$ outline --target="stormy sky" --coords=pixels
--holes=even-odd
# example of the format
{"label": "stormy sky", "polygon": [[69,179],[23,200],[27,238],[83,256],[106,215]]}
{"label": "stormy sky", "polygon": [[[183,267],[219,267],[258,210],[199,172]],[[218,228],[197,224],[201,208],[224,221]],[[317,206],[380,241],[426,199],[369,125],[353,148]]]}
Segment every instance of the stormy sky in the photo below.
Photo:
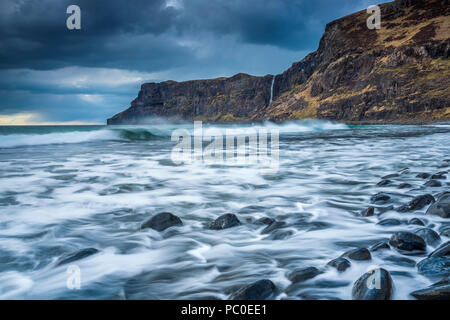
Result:
{"label": "stormy sky", "polygon": [[[335,19],[381,2],[371,0],[110,0],[0,0],[0,124],[47,124],[104,123],[107,118],[128,107],[131,100],[135,98],[142,83],[150,81],[183,80],[229,76],[241,72],[257,75],[278,74],[316,49],[326,24]],[[66,27],[67,7],[74,4],[81,8],[81,30],[70,30]]]}

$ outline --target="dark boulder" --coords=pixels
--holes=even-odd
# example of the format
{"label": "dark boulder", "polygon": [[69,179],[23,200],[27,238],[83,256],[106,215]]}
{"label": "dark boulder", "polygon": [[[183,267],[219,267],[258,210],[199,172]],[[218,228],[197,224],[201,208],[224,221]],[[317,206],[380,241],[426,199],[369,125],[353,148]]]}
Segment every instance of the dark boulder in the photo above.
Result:
{"label": "dark boulder", "polygon": [[435,179],[444,180],[446,179],[446,174],[448,173],[444,172],[441,172],[437,173],[431,176],[431,179]]}
{"label": "dark boulder", "polygon": [[392,205],[390,205],[386,207],[379,207],[377,208],[379,215],[381,215],[385,213],[386,212],[394,210],[394,206]]}
{"label": "dark boulder", "polygon": [[284,240],[288,238],[294,234],[293,231],[289,230],[276,230],[270,234],[267,238],[267,239],[274,240]]}
{"label": "dark boulder", "polygon": [[86,248],[73,253],[69,254],[60,258],[58,261],[56,265],[58,266],[66,264],[83,259],[87,257],[95,254],[99,252],[100,251],[94,248]]}
{"label": "dark boulder", "polygon": [[411,293],[412,296],[419,300],[450,300],[450,280],[447,279],[436,283],[429,287],[425,289],[418,290]]}
{"label": "dark boulder", "polygon": [[376,186],[381,186],[379,187],[385,186],[389,186],[393,184],[391,180],[385,179],[387,180],[382,180],[376,184],[378,185]]}
{"label": "dark boulder", "polygon": [[420,173],[416,175],[416,178],[425,179],[429,178],[431,175],[432,174],[426,173]]}
{"label": "dark boulder", "polygon": [[352,298],[355,300],[388,300],[392,299],[393,293],[393,282],[389,272],[382,268],[378,268],[370,271],[361,276],[354,284],[352,291]]}
{"label": "dark boulder", "polygon": [[437,201],[441,201],[447,199],[449,196],[450,198],[450,192],[444,191],[446,192],[442,192],[437,195]]}
{"label": "dark boulder", "polygon": [[314,267],[305,267],[307,268],[302,268],[296,269],[293,271],[288,275],[288,279],[293,283],[299,283],[313,278],[320,274],[321,272],[320,270]]}
{"label": "dark boulder", "polygon": [[239,225],[241,224],[239,220],[236,215],[229,213],[223,215],[219,217],[213,222],[209,225],[209,228],[213,230],[221,230],[234,227]]}
{"label": "dark boulder", "polygon": [[414,260],[407,258],[403,256],[392,255],[384,258],[385,261],[389,261],[394,263],[397,265],[408,267],[415,267],[416,263]]}
{"label": "dark boulder", "polygon": [[427,244],[435,247],[436,246],[441,242],[441,239],[439,235],[433,230],[429,228],[423,228],[416,231],[415,230],[415,234],[423,238]]}
{"label": "dark boulder", "polygon": [[281,228],[285,226],[285,222],[277,221],[276,221],[269,225],[261,231],[261,234],[267,234],[273,231]]}
{"label": "dark boulder", "polygon": [[361,261],[364,260],[371,260],[371,255],[369,250],[365,248],[357,248],[346,252],[341,256],[353,260]]}
{"label": "dark boulder", "polygon": [[440,234],[441,236],[450,237],[450,227],[445,227],[440,230]]}
{"label": "dark boulder", "polygon": [[426,214],[434,215],[439,216],[443,218],[450,218],[450,193],[445,193],[438,197],[438,198],[436,202],[430,206],[426,212]]}
{"label": "dark boulder", "polygon": [[253,283],[240,289],[235,293],[231,296],[231,300],[265,300],[271,298],[275,295],[276,291],[276,286],[272,281],[265,279]]}
{"label": "dark boulder", "polygon": [[392,174],[390,174],[382,177],[383,180],[394,178],[399,177],[400,175],[396,173]]}
{"label": "dark boulder", "polygon": [[408,183],[401,183],[398,187],[400,189],[404,189],[413,187],[412,186],[412,185]]}
{"label": "dark boulder", "polygon": [[328,262],[327,266],[328,265],[335,268],[340,272],[343,272],[351,266],[351,263],[347,259],[340,257]]}
{"label": "dark boulder", "polygon": [[442,185],[442,183],[440,181],[436,180],[431,180],[427,181],[424,185],[424,186],[429,187],[441,187]]}
{"label": "dark boulder", "polygon": [[378,193],[372,196],[371,197],[370,199],[372,203],[382,203],[387,201],[391,199],[391,197],[385,193],[384,193],[380,192],[382,193]]}
{"label": "dark boulder", "polygon": [[387,242],[381,241],[383,242],[379,242],[374,245],[369,249],[372,251],[377,251],[386,249],[389,250],[390,248],[389,244]]}
{"label": "dark boulder", "polygon": [[150,228],[160,232],[164,231],[164,230],[173,226],[179,226],[183,225],[183,224],[180,218],[176,216],[171,213],[165,212],[161,212],[163,213],[159,213],[152,217],[141,225],[141,229],[143,229]]}
{"label": "dark boulder", "polygon": [[412,255],[422,254],[426,252],[426,242],[419,236],[413,233],[409,232],[395,232],[392,236],[389,242],[390,245],[398,250],[401,254]]}
{"label": "dark boulder", "polygon": [[450,258],[450,241],[447,241],[439,246],[439,247],[430,254],[429,257],[445,257]]}
{"label": "dark boulder", "polygon": [[407,212],[412,211],[419,210],[432,203],[436,201],[435,200],[433,196],[429,194],[425,194],[427,195],[423,195],[416,197],[407,204],[402,206],[397,209],[397,211],[402,212]]}
{"label": "dark boulder", "polygon": [[361,216],[366,217],[373,216],[374,214],[374,209],[375,211],[374,207],[370,207],[368,208],[367,208],[362,211],[361,212]]}
{"label": "dark boulder", "polygon": [[384,219],[378,222],[377,225],[388,226],[394,226],[401,225],[402,223],[400,220],[392,218],[387,218],[389,219]]}
{"label": "dark boulder", "polygon": [[275,220],[271,218],[267,217],[262,217],[264,218],[261,218],[255,221],[255,224],[258,225],[269,225],[275,222]]}
{"label": "dark boulder", "polygon": [[407,223],[410,225],[416,225],[425,226],[424,222],[421,219],[417,218],[413,218]]}
{"label": "dark boulder", "polygon": [[448,276],[450,275],[450,259],[443,257],[430,257],[420,261],[417,265],[418,271],[422,274],[427,276],[436,278]]}

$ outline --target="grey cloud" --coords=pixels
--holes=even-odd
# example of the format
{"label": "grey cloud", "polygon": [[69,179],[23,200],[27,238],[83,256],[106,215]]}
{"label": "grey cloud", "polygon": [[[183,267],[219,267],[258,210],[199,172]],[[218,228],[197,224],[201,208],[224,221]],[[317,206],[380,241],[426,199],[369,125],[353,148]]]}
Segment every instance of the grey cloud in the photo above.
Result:
{"label": "grey cloud", "polygon": [[[260,75],[279,73],[310,52],[316,49],[326,23],[341,16],[368,7],[370,0],[178,0],[179,6],[167,6],[166,0],[4,0],[0,2],[0,114],[33,110],[52,120],[89,119],[104,119],[125,108],[138,92],[140,81],[132,83],[120,83],[116,69],[125,74],[131,70],[151,75],[141,80],[182,80],[223,76],[230,76],[238,72]],[[81,7],[82,29],[69,31],[66,27],[66,7],[74,3]],[[84,86],[71,85],[64,71],[68,68],[78,68],[80,75],[94,80]],[[94,94],[102,97],[101,102],[90,102],[80,98],[82,94]],[[108,70],[109,78],[117,80],[117,85],[112,85],[98,73],[98,68]],[[36,72],[40,71],[56,71],[50,75]]]}

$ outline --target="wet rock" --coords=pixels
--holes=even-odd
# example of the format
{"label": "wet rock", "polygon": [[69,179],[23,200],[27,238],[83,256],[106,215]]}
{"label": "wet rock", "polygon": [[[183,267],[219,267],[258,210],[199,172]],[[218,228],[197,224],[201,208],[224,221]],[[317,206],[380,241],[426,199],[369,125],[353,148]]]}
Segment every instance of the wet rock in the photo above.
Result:
{"label": "wet rock", "polygon": [[209,225],[209,228],[213,230],[221,230],[234,227],[239,225],[241,224],[239,220],[236,215],[229,213],[223,215],[219,217],[213,222]]}
{"label": "wet rock", "polygon": [[441,239],[439,235],[433,230],[429,228],[422,228],[422,229],[415,231],[415,234],[423,238],[427,244],[435,247],[436,246],[441,242]]}
{"label": "wet rock", "polygon": [[386,249],[389,250],[390,248],[389,244],[386,242],[382,242],[384,241],[380,242],[374,245],[369,249],[374,252],[377,251]]}
{"label": "wet rock", "polygon": [[391,180],[385,179],[387,180],[382,180],[376,184],[378,185],[376,186],[388,186],[392,185],[393,182]]}
{"label": "wet rock", "polygon": [[[143,272],[132,277],[126,280],[123,287],[124,296],[126,300],[155,300],[160,299],[157,292],[154,291],[149,284],[155,281],[156,275],[152,272]],[[168,276],[172,281],[173,277]]]}
{"label": "wet rock", "polygon": [[270,298],[274,296],[276,292],[276,288],[275,284],[271,281],[267,279],[263,279],[242,288],[235,293],[231,296],[231,300],[265,300]]}
{"label": "wet rock", "polygon": [[352,260],[362,261],[363,260],[371,260],[371,255],[368,249],[364,248],[355,248],[357,249],[350,250],[343,254],[343,257],[348,258]]}
{"label": "wet rock", "polygon": [[422,274],[431,277],[444,277],[450,275],[450,259],[443,257],[430,257],[420,261],[417,265],[418,271]]}
{"label": "wet rock", "polygon": [[351,266],[351,263],[347,259],[340,257],[328,262],[327,266],[328,265],[335,268],[340,272],[343,272]]}
{"label": "wet rock", "polygon": [[413,218],[407,223],[410,225],[416,225],[425,226],[424,222],[421,219],[417,218]]}
{"label": "wet rock", "polygon": [[397,211],[402,212],[407,212],[412,211],[419,210],[432,203],[436,201],[435,200],[433,196],[429,194],[427,194],[416,197],[407,204],[402,206],[397,209]]}
{"label": "wet rock", "polygon": [[66,264],[83,259],[99,252],[100,251],[94,248],[85,248],[74,253],[66,255],[66,256],[60,258],[57,263],[56,266],[58,266]]}
{"label": "wet rock", "polygon": [[346,287],[351,284],[351,282],[346,280],[340,280],[322,279],[324,280],[320,280],[314,281],[314,287],[317,288],[321,288],[329,290],[329,289],[334,288],[341,288]]}
{"label": "wet rock", "polygon": [[284,240],[288,238],[293,235],[293,232],[289,230],[275,230],[274,232],[267,237],[267,239],[274,240]]}
{"label": "wet rock", "polygon": [[441,187],[442,185],[442,183],[440,181],[436,180],[430,180],[424,184],[424,186],[429,187]]}
{"label": "wet rock", "polygon": [[389,242],[390,245],[398,250],[400,253],[408,255],[416,255],[425,253],[426,249],[426,243],[423,238],[413,233],[409,232],[395,232],[392,236]]}
{"label": "wet rock", "polygon": [[365,217],[373,216],[374,214],[374,209],[375,211],[374,207],[370,207],[366,209],[362,211],[361,210],[361,215]]}
{"label": "wet rock", "polygon": [[438,202],[439,201],[443,200],[450,196],[450,192],[444,191],[446,192],[442,192],[438,194],[436,198]]}
{"label": "wet rock", "polygon": [[450,227],[446,227],[440,230],[440,234],[441,236],[450,237]]}
{"label": "wet rock", "polygon": [[392,218],[387,218],[389,219],[384,219],[378,222],[377,225],[388,226],[394,226],[401,225],[402,223],[400,220]]}
{"label": "wet rock", "polygon": [[399,177],[400,175],[396,173],[392,174],[390,174],[382,177],[383,180],[385,180],[393,178]]}
{"label": "wet rock", "polygon": [[420,173],[416,175],[416,178],[425,179],[429,178],[431,175],[432,174],[426,173]]}
{"label": "wet rock", "polygon": [[165,212],[161,212],[163,213],[159,213],[152,217],[141,225],[141,229],[143,229],[150,228],[160,232],[164,231],[164,230],[173,226],[180,226],[183,224],[180,218],[176,216],[171,213]]}
{"label": "wet rock", "polygon": [[444,172],[441,172],[437,173],[431,176],[431,179],[435,179],[444,180],[446,179],[446,174],[448,173]]}
{"label": "wet rock", "polygon": [[450,218],[450,193],[445,193],[438,197],[438,198],[436,202],[430,206],[426,212],[426,214],[434,215],[439,216],[443,218]]}
{"label": "wet rock", "polygon": [[394,210],[394,206],[392,205],[390,205],[386,207],[378,207],[378,211],[379,215],[381,215],[385,213],[386,212]]}
{"label": "wet rock", "polygon": [[264,218],[261,218],[255,221],[255,224],[258,225],[269,225],[276,221],[275,220],[271,218],[267,217],[262,217]]}
{"label": "wet rock", "polygon": [[416,264],[417,263],[413,260],[402,256],[390,256],[385,258],[386,261],[389,261],[401,266],[410,267],[414,267]]}
{"label": "wet rock", "polygon": [[439,247],[430,254],[429,257],[445,257],[450,258],[450,241],[447,241],[439,246]]}
{"label": "wet rock", "polygon": [[261,234],[267,234],[277,229],[279,229],[285,226],[285,222],[276,221],[269,225],[265,228],[262,230]]}
{"label": "wet rock", "polygon": [[392,299],[393,291],[393,282],[389,272],[382,268],[378,268],[370,271],[361,276],[355,283],[352,290],[352,298],[355,300],[388,300]]}
{"label": "wet rock", "polygon": [[305,267],[307,268],[302,268],[296,269],[293,271],[288,275],[288,279],[293,283],[299,283],[313,278],[320,274],[321,272],[320,270],[314,267]]}
{"label": "wet rock", "polygon": [[385,202],[391,199],[391,197],[385,193],[381,193],[383,192],[379,193],[378,193],[372,196],[370,199],[372,203],[380,203]]}
{"label": "wet rock", "polygon": [[450,280],[447,279],[436,283],[429,287],[425,289],[415,291],[411,293],[412,296],[419,300],[450,300]]}
{"label": "wet rock", "polygon": [[412,185],[408,183],[402,183],[397,187],[400,189],[412,188]]}

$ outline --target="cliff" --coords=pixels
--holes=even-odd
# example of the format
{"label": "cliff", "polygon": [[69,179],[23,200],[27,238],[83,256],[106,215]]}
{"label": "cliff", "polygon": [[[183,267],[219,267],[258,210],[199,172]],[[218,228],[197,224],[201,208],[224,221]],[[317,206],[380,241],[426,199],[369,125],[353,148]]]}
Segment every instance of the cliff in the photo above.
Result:
{"label": "cliff", "polygon": [[317,51],[309,55],[281,74],[261,77],[239,74],[232,77],[181,82],[170,81],[143,84],[138,96],[128,109],[107,120],[109,124],[134,124],[144,122],[149,117],[162,117],[173,120],[201,120],[209,122],[238,122],[266,120],[281,121],[293,119],[317,118],[356,123],[418,123],[450,120],[450,68],[449,59],[450,37],[450,0],[397,0],[381,6],[381,30],[371,30],[367,28],[366,21],[369,15],[364,10],[329,23],[321,40]]}

